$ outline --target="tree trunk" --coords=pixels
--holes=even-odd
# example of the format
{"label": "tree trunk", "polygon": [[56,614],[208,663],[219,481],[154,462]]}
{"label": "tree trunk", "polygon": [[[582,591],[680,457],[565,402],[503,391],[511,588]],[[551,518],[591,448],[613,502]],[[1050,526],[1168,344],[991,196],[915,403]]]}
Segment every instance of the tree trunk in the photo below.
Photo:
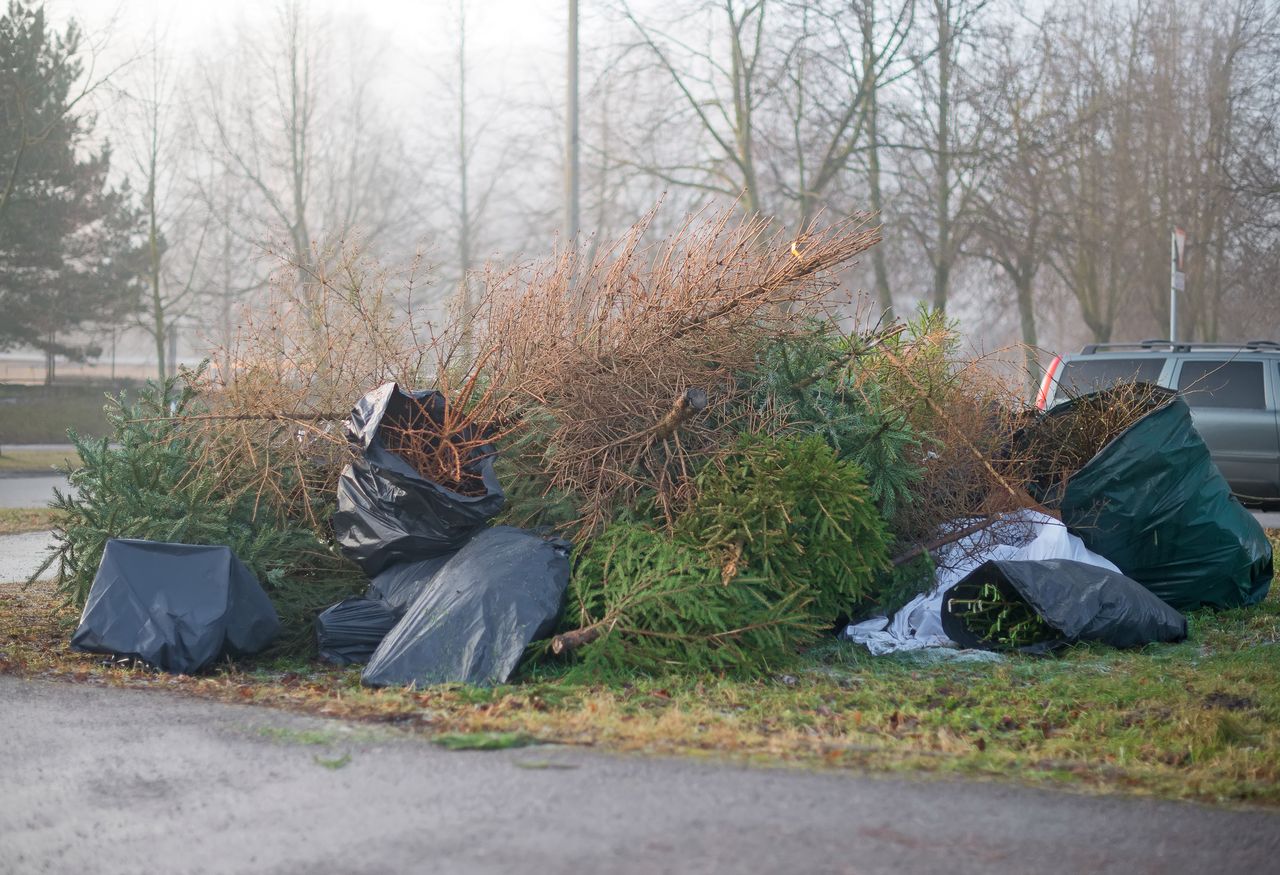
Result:
{"label": "tree trunk", "polygon": [[306,217],[307,199],[307,175],[310,158],[308,141],[309,111],[308,103],[311,99],[309,63],[302,45],[302,8],[295,5],[288,9],[290,97],[289,118],[291,193],[293,220],[290,230],[295,259],[300,270],[310,265],[310,240]]}
{"label": "tree trunk", "polygon": [[463,0],[459,0],[458,6],[459,24],[458,63],[459,86],[458,93],[458,162],[460,181],[459,224],[459,300],[463,331],[463,344],[468,350],[471,346],[472,316],[475,304],[469,279],[470,266],[472,262],[472,234],[468,184],[469,180],[467,129],[466,58],[466,38],[465,5]]}
{"label": "tree trunk", "polygon": [[1038,341],[1033,299],[1033,285],[1030,277],[1018,276],[1015,283],[1021,327],[1022,342],[1024,347],[1024,362],[1029,386],[1033,394],[1038,389],[1041,373],[1037,353]]}
{"label": "tree trunk", "polygon": [[146,200],[148,215],[148,231],[149,283],[151,287],[152,307],[152,329],[157,357],[157,377],[162,384],[166,377],[165,354],[166,325],[165,320],[165,308],[161,294],[159,237],[156,198],[156,152],[155,139],[156,127],[153,122],[153,140],[149,166],[149,176]]}
{"label": "tree trunk", "polygon": [[[734,132],[737,157],[742,172],[744,185],[743,204],[745,211],[750,215],[764,215],[764,207],[757,182],[754,160],[754,137],[752,111],[751,83],[742,42],[743,36],[742,31],[747,22],[736,17],[731,3],[726,3],[731,35],[731,85],[734,103]],[[764,12],[762,7],[756,14],[763,16]]]}
{"label": "tree trunk", "polygon": [[[564,238],[565,245],[576,239],[580,230],[579,206],[580,197],[579,62],[579,17],[577,0],[569,0],[568,45],[566,96],[567,111],[566,117],[565,194],[566,200]],[[462,0],[458,3],[461,15]]]}
{"label": "tree trunk", "polygon": [[[878,114],[878,89],[874,43],[874,4],[868,4],[863,29],[862,71],[865,94],[865,107],[868,159],[868,181],[870,189],[870,207],[883,224],[883,205],[879,143]],[[877,300],[882,313],[890,322],[895,319],[890,283],[883,244],[873,247],[871,254]]]}
{"label": "tree trunk", "polygon": [[950,138],[949,129],[951,69],[953,47],[949,11],[940,0],[936,4],[938,19],[938,122],[935,146],[937,181],[935,210],[937,235],[934,269],[933,306],[940,312],[945,312],[948,297],[951,266],[951,218],[950,214],[951,172]]}
{"label": "tree trunk", "polygon": [[48,336],[48,348],[45,353],[45,375],[44,386],[53,386],[56,375],[56,354],[52,351],[57,336],[51,332]]}

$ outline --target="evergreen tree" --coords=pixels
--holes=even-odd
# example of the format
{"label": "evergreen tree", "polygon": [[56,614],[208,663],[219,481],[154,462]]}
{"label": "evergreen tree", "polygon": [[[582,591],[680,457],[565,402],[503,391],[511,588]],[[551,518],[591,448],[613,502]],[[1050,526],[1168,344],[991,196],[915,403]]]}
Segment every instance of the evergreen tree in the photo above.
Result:
{"label": "evergreen tree", "polygon": [[94,118],[83,106],[87,91],[82,84],[81,32],[73,22],[60,34],[49,28],[42,6],[11,0],[0,20],[0,313],[0,349],[27,345],[44,351],[49,365],[46,379],[53,380],[53,355],[80,359],[96,351],[67,343],[66,332],[89,323],[115,321],[136,304],[144,265],[140,216],[132,204],[127,186],[116,189],[108,185],[109,148],[90,149]]}

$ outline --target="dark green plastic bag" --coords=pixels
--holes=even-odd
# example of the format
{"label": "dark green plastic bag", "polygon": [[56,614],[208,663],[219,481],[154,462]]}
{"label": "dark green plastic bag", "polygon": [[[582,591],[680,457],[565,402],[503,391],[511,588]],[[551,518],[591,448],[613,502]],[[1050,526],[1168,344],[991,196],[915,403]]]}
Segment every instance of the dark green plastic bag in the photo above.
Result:
{"label": "dark green plastic bag", "polygon": [[[1188,405],[1174,393],[1166,389],[1168,400],[1116,437],[1072,476],[1061,494],[1031,484],[1032,495],[1061,513],[1064,524],[1091,549],[1109,560],[1172,607],[1184,612],[1205,605],[1226,608],[1254,604],[1266,597],[1273,574],[1272,549],[1259,523],[1231,493],[1228,485],[1212,461],[1208,449],[1193,426]],[[1079,398],[1053,408],[1046,416],[1063,415]]]}

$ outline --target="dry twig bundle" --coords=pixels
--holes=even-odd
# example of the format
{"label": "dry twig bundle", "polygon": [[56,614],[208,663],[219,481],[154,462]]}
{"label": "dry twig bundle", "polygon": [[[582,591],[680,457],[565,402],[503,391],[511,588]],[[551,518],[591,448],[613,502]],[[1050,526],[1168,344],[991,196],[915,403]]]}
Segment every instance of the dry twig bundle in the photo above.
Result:
{"label": "dry twig bundle", "polygon": [[[917,463],[922,474],[912,496],[897,507],[889,523],[897,539],[895,565],[903,565],[926,552],[934,555],[939,565],[960,563],[985,552],[1008,533],[1007,518],[1012,512],[1039,504],[1024,488],[1024,460],[1018,456],[1015,438],[1024,415],[1019,389],[985,358],[965,359],[954,354],[956,332],[939,316],[927,316],[898,343],[882,346],[876,355],[864,361],[854,391],[876,391],[886,409],[896,409],[921,439]],[[964,549],[939,550],[962,540]]]}
{"label": "dry twig bundle", "polygon": [[390,379],[414,386],[433,370],[448,370],[458,346],[455,335],[436,336],[415,321],[413,310],[401,303],[412,299],[416,281],[416,264],[403,276],[390,275],[350,245],[334,250],[317,250],[307,266],[290,263],[274,276],[266,302],[244,307],[236,334],[215,350],[212,365],[199,380],[205,414],[187,416],[202,450],[199,465],[217,471],[228,490],[252,492],[260,508],[282,519],[306,520],[318,533],[328,530],[324,510],[332,500],[339,471],[351,456],[341,422],[364,392]]}
{"label": "dry twig bundle", "polygon": [[821,313],[837,284],[833,273],[881,239],[864,215],[821,229],[813,225],[797,238],[770,230],[764,219],[737,221],[727,212],[692,218],[671,237],[655,244],[645,242],[653,214],[589,263],[572,250],[523,271],[491,278],[486,314],[475,322],[479,348],[492,351],[495,382],[516,409],[537,409],[551,422],[539,464],[553,487],[581,497],[583,532],[596,531],[643,489],[654,489],[659,506],[670,516],[697,460],[725,450],[737,432],[765,425],[745,425],[743,375],[751,371],[768,342],[799,329],[802,320]]}
{"label": "dry twig bundle", "polygon": [[1043,416],[1025,429],[1022,436],[1020,454],[1025,460],[1025,475],[1037,494],[1049,500],[1063,495],[1072,476],[1087,464],[1109,443],[1145,416],[1166,403],[1170,395],[1169,391],[1153,384],[1136,382],[1122,382],[1104,391],[1075,398],[1070,403]]}
{"label": "dry twig bundle", "polygon": [[425,479],[444,486],[461,495],[477,496],[487,492],[478,463],[497,452],[493,443],[506,435],[479,425],[473,419],[474,411],[486,408],[486,393],[477,394],[476,371],[472,371],[456,393],[428,395],[423,401],[411,396],[401,396],[403,403],[387,411],[377,430],[384,447],[398,455]]}

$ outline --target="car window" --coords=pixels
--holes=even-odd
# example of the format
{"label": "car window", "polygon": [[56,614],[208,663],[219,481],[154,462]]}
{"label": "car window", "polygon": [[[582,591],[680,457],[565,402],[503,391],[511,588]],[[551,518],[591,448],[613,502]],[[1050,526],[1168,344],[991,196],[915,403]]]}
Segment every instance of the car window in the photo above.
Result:
{"label": "car window", "polygon": [[1058,399],[1060,400],[1106,389],[1120,382],[1133,380],[1143,382],[1156,383],[1167,359],[1160,357],[1143,357],[1139,358],[1115,358],[1107,359],[1087,358],[1073,359],[1066,362],[1058,384]]}
{"label": "car window", "polygon": [[1177,386],[1191,407],[1204,407],[1265,409],[1264,374],[1262,361],[1185,361],[1182,365]]}

